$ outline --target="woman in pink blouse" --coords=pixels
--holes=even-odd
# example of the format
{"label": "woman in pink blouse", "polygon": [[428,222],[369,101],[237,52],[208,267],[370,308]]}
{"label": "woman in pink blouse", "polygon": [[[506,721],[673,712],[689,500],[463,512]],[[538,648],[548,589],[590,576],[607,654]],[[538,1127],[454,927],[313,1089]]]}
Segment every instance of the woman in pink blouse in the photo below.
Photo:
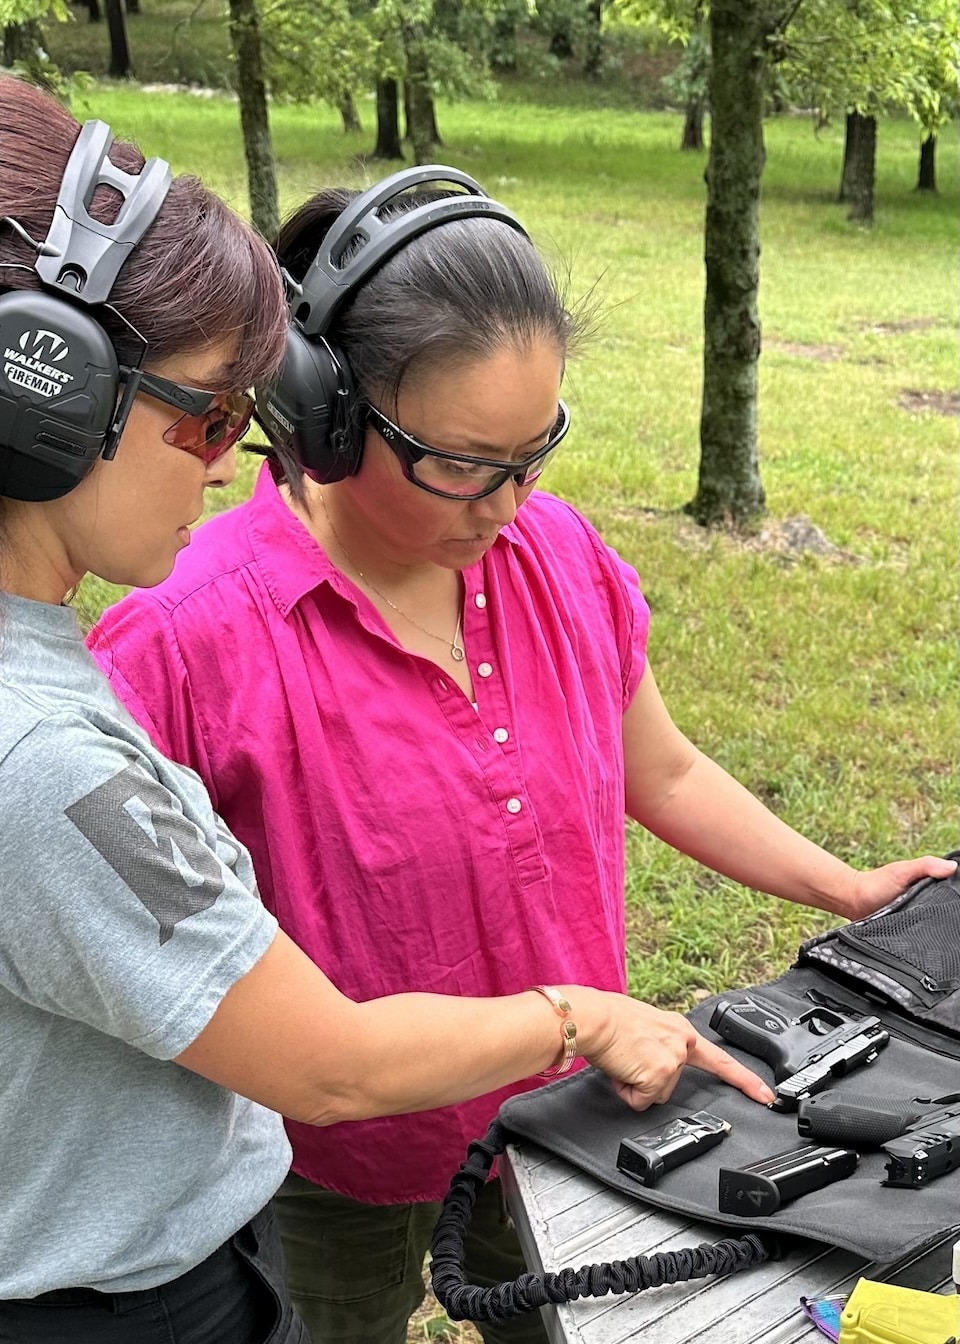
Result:
{"label": "woman in pink blouse", "polygon": [[[264,903],[344,995],[359,1002],[411,991],[498,997],[546,982],[624,991],[624,813],[697,860],[743,884],[852,918],[884,904],[921,875],[951,870],[942,860],[920,859],[861,874],[795,833],[692,745],[669,719],[646,656],[648,609],[634,574],[573,507],[533,487],[570,423],[559,389],[579,330],[518,221],[452,170],[422,170],[415,179],[459,182],[461,195],[398,195],[411,176],[403,173],[365,194],[323,192],[285,226],[277,246],[283,266],[302,287],[282,379],[257,402],[274,444],[249,502],[201,527],[168,582],[128,597],[103,617],[91,645],[118,694],[167,754],[199,772],[224,820],[252,852]],[[482,1134],[504,1098],[538,1083],[534,1077],[454,1106],[321,1128],[289,1120],[294,1169],[277,1200],[292,1294],[317,1344],[400,1344],[423,1294],[422,1263],[439,1201],[470,1140]],[[473,1220],[467,1270],[479,1284],[513,1277],[523,1267],[493,1181]],[[482,1329],[487,1342],[544,1340],[537,1315]]]}

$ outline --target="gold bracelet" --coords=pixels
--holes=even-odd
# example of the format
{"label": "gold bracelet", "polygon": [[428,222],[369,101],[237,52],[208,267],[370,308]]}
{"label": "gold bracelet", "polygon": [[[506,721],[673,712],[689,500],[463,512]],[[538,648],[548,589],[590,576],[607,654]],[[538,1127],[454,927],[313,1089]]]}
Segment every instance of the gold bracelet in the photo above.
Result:
{"label": "gold bracelet", "polygon": [[569,1001],[555,987],[540,985],[527,987],[530,991],[537,992],[544,996],[562,1019],[561,1033],[563,1052],[558,1064],[540,1072],[538,1076],[547,1079],[559,1077],[569,1071],[577,1057],[577,1025],[569,1016],[573,1010]]}

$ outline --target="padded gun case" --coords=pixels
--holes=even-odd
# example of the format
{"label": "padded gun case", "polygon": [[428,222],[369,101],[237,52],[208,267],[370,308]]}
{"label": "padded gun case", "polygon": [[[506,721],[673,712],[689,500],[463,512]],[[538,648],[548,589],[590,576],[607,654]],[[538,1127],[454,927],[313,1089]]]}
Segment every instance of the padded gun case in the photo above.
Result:
{"label": "padded gun case", "polygon": [[[698,1069],[685,1068],[670,1101],[639,1114],[618,1099],[605,1076],[591,1068],[505,1102],[498,1117],[510,1136],[534,1142],[614,1188],[655,1206],[742,1231],[799,1234],[884,1263],[898,1259],[960,1226],[960,1168],[914,1190],[884,1186],[886,1155],[881,1151],[863,1152],[852,1175],[788,1202],[768,1216],[754,1218],[718,1211],[719,1169],[748,1166],[801,1145],[796,1112],[780,1113],[747,1100],[741,1093]],[[937,1098],[960,1091],[960,875],[944,879],[924,879],[878,913],[807,940],[800,949],[796,963],[778,979],[746,991],[732,991],[702,1003],[687,1015],[694,1025],[772,1084],[772,1071],[766,1063],[724,1042],[708,1027],[716,1004],[752,992],[778,1005],[792,1020],[816,1006],[851,1016],[877,1016],[891,1039],[873,1062],[829,1083],[829,1087],[854,1095]],[[646,1186],[616,1168],[620,1142],[703,1110],[730,1122],[731,1131],[719,1145],[666,1173],[656,1186]]]}

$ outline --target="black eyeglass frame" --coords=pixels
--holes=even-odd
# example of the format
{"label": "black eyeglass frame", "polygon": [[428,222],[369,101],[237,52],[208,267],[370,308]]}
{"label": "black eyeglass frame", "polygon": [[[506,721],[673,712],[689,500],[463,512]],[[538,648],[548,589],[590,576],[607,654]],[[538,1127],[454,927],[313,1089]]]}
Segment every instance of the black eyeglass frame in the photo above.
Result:
{"label": "black eyeglass frame", "polygon": [[[558,403],[558,417],[545,445],[524,459],[504,465],[502,460],[451,452],[431,447],[405,431],[371,403],[364,403],[364,419],[387,444],[398,458],[405,478],[416,486],[438,497],[460,501],[480,499],[494,493],[511,478],[517,486],[532,485],[542,472],[529,479],[530,470],[553,452],[567,434],[570,424],[570,410],[562,398]],[[446,491],[423,482],[416,476],[414,468],[425,457],[491,468],[496,473],[483,489],[471,494],[454,491]]]}
{"label": "black eyeglass frame", "polygon": [[197,415],[203,414],[212,409],[216,403],[224,394],[187,386],[148,372],[140,372],[136,390],[182,410],[184,414]]}

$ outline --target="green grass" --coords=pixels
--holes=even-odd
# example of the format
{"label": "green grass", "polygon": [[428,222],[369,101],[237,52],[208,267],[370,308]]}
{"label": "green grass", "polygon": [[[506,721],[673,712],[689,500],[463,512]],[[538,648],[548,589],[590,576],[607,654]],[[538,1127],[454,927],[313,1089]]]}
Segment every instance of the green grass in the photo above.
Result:
{"label": "green grass", "polygon": [[[679,512],[696,486],[702,345],[704,157],[678,153],[679,117],[606,106],[569,88],[538,104],[530,85],[508,87],[496,103],[441,105],[442,159],[465,168],[519,213],[578,294],[594,292],[605,310],[598,335],[567,376],[574,428],[548,484],[583,508],[638,570],[652,608],[651,660],[674,718],[691,737],[797,828],[859,866],[957,846],[957,417],[901,407],[903,391],[957,392],[957,130],[944,132],[938,158],[940,193],[935,199],[914,193],[919,138],[910,124],[886,120],[880,126],[876,221],[872,231],[851,227],[834,199],[842,147],[841,126],[814,133],[807,120],[787,116],[768,123],[762,210],[760,432],[762,473],[770,511],[768,538],[702,534]],[[688,1005],[695,994],[763,979],[788,964],[802,935],[829,920],[725,883],[631,826],[629,836],[629,975],[633,991],[667,1005]],[[197,170],[244,210],[246,194],[236,105],[225,98],[141,94],[134,88],[100,86],[77,103],[78,116],[99,115],[184,170]],[[271,120],[285,210],[321,184],[367,182],[383,169],[362,161],[373,140],[373,109],[363,102],[364,133],[345,138],[333,110],[277,106]],[[779,523],[801,513],[809,518],[839,550],[822,556],[785,550]],[[220,508],[248,493],[254,468],[248,460],[232,490],[210,504]],[[107,594],[90,586],[83,601],[94,609]]]}
{"label": "green grass", "polygon": [[[127,38],[134,74],[141,83],[169,83],[226,88],[232,85],[233,67],[227,25],[227,5],[219,0],[145,0],[138,15],[126,15]],[[50,19],[45,24],[45,45],[54,62],[66,73],[85,71],[96,77],[105,76],[111,60],[107,20],[90,24],[84,4],[74,4],[66,23]]]}

